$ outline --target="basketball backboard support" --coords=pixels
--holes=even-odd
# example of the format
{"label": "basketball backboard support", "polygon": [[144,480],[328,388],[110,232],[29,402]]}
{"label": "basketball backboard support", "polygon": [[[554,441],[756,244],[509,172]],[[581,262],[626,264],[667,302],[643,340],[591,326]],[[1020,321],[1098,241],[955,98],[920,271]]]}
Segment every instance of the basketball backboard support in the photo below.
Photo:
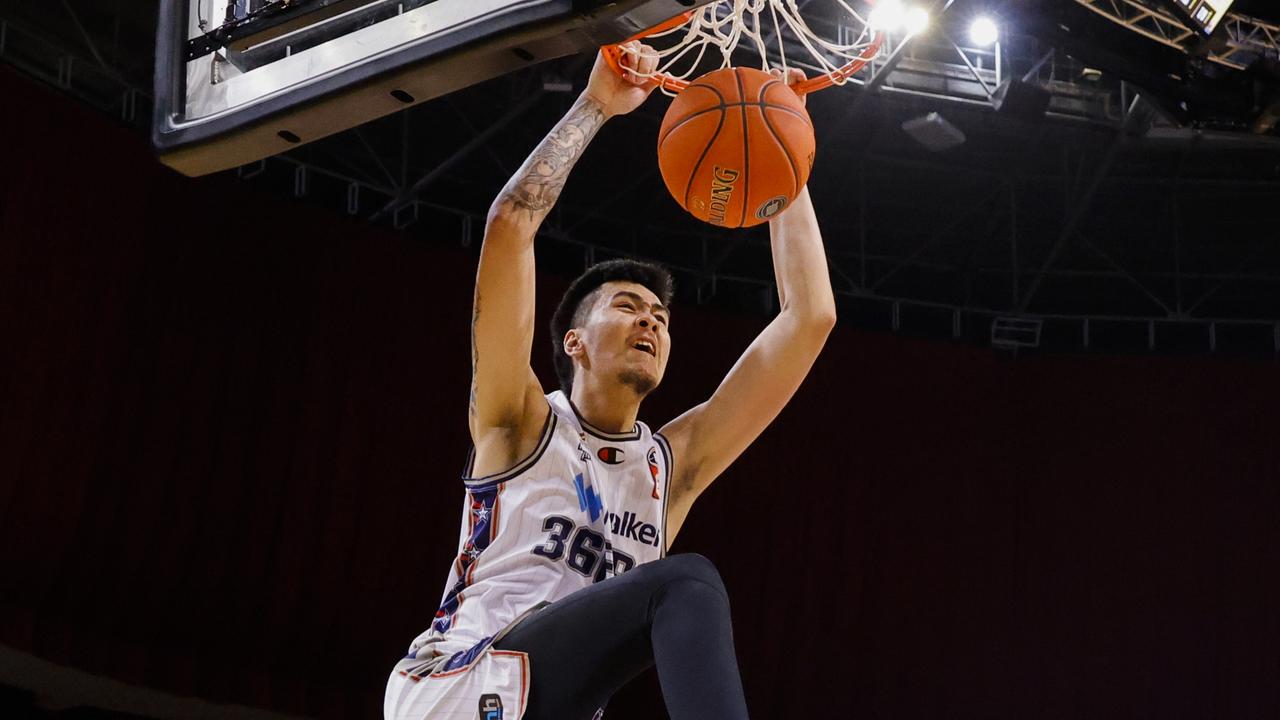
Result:
{"label": "basketball backboard support", "polygon": [[156,59],[153,143],[164,163],[187,175],[198,176],[243,165],[356,126],[412,105],[539,62],[616,43],[707,0],[161,0]]}

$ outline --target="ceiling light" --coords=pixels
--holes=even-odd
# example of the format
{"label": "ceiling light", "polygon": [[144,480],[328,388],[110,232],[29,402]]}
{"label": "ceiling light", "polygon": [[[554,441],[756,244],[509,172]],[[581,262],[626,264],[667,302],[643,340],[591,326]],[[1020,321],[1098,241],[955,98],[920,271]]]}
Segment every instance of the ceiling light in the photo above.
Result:
{"label": "ceiling light", "polygon": [[883,32],[894,32],[902,28],[905,21],[906,9],[899,0],[883,0],[877,2],[868,15],[867,22],[873,30]]}
{"label": "ceiling light", "polygon": [[998,41],[999,37],[999,31],[995,22],[991,19],[987,17],[979,17],[972,22],[969,29],[969,38],[974,45],[980,47],[986,47],[991,45]]}
{"label": "ceiling light", "polygon": [[905,28],[910,35],[917,35],[924,32],[928,28],[930,21],[929,13],[923,7],[912,7],[906,11],[904,22]]}

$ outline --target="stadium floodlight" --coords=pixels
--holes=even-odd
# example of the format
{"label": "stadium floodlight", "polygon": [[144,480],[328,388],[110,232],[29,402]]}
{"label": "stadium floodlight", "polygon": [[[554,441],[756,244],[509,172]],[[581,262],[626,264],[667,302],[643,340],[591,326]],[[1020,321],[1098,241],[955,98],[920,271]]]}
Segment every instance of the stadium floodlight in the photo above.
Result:
{"label": "stadium floodlight", "polygon": [[868,15],[868,25],[873,29],[878,31],[893,32],[901,29],[905,23],[906,9],[900,0],[883,0],[877,2]]}
{"label": "stadium floodlight", "polygon": [[989,17],[982,16],[975,19],[971,24],[969,30],[969,37],[971,42],[978,47],[987,47],[998,41],[999,37],[999,30],[995,22]]}
{"label": "stadium floodlight", "polygon": [[927,29],[930,19],[928,11],[922,7],[905,5],[899,0],[879,0],[869,14],[867,21],[870,28],[879,32],[895,33],[904,32],[910,35],[918,34]]}
{"label": "stadium floodlight", "polygon": [[928,11],[922,7],[915,6],[907,10],[904,19],[905,30],[911,35],[917,35],[924,32],[928,28],[930,21],[930,17]]}

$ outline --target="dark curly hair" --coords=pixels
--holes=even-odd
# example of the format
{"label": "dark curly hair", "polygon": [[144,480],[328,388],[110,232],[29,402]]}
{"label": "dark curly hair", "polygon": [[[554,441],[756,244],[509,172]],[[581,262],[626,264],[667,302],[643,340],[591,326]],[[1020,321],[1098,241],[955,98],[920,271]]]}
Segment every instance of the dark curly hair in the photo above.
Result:
{"label": "dark curly hair", "polygon": [[572,282],[562,297],[551,320],[550,329],[554,366],[561,388],[566,395],[570,395],[574,374],[573,361],[563,350],[563,339],[569,329],[580,326],[595,299],[595,293],[603,284],[613,281],[628,281],[642,285],[655,294],[663,305],[670,306],[674,291],[673,277],[668,270],[656,264],[626,259],[616,259],[599,263],[589,268]]}

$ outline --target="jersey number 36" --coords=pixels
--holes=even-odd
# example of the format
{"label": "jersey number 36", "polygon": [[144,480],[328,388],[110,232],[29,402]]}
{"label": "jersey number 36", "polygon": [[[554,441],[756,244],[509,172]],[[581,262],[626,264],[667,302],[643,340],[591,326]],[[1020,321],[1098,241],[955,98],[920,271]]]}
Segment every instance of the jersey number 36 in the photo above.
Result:
{"label": "jersey number 36", "polygon": [[587,526],[577,526],[571,519],[561,516],[550,516],[543,521],[542,530],[549,533],[546,541],[532,549],[532,554],[549,559],[554,562],[564,559],[569,568],[580,575],[593,578],[593,582],[598,582],[608,577],[621,574],[635,566],[633,557],[613,548],[607,539]]}

